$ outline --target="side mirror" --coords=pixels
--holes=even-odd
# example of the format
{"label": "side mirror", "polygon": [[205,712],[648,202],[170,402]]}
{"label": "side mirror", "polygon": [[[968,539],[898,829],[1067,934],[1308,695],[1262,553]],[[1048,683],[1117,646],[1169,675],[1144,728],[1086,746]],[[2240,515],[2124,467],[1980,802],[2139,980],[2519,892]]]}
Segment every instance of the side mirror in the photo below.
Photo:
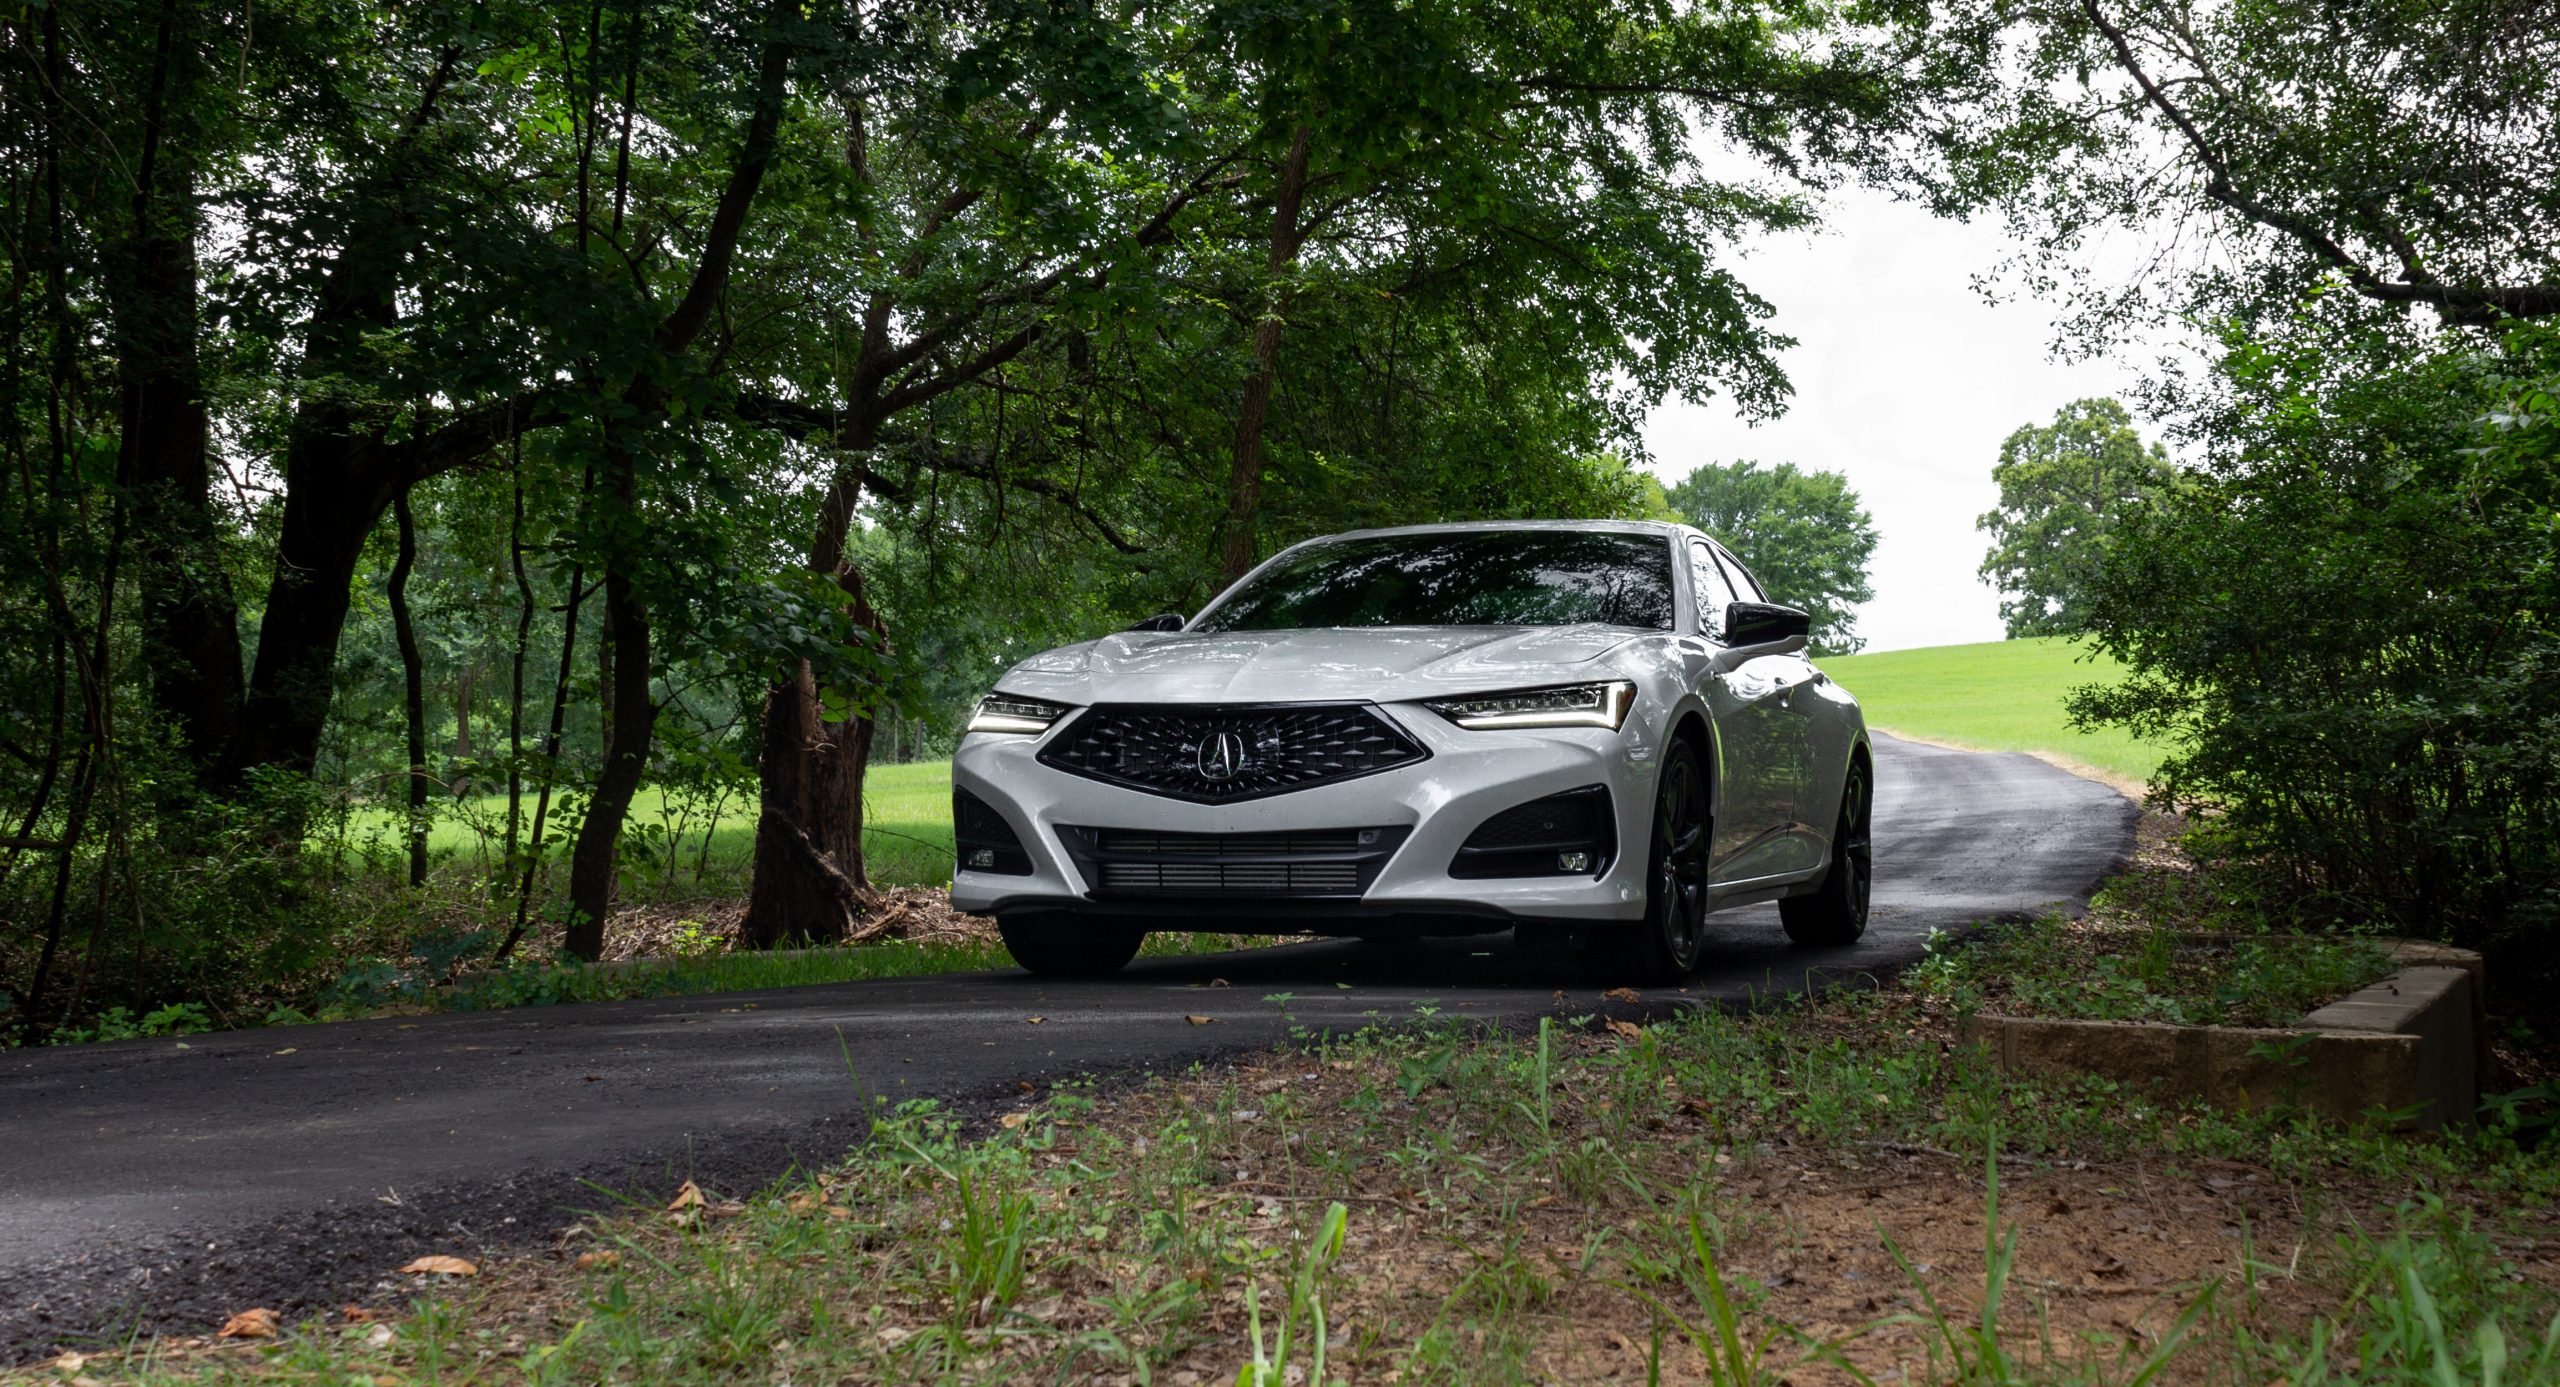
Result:
{"label": "side mirror", "polygon": [[1149,617],[1125,629],[1130,632],[1170,632],[1182,630],[1189,618],[1181,614],[1168,612]]}
{"label": "side mirror", "polygon": [[1735,601],[1727,607],[1724,629],[1726,647],[1735,649],[1764,646],[1790,641],[1803,642],[1810,634],[1810,617],[1805,611],[1781,605]]}

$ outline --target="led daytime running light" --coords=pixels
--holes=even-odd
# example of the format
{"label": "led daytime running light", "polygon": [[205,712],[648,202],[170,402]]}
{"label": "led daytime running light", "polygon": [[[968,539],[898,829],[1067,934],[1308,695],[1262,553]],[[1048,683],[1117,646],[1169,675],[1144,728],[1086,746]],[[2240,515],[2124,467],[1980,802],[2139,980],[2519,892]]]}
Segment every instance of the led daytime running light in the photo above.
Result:
{"label": "led daytime running light", "polygon": [[1063,706],[1043,701],[998,693],[992,693],[981,699],[966,728],[968,733],[1037,734],[1046,731],[1068,710]]}
{"label": "led daytime running light", "polygon": [[1530,690],[1430,702],[1425,705],[1462,728],[1474,730],[1593,727],[1614,731],[1621,727],[1634,700],[1635,686],[1627,680],[1602,683]]}

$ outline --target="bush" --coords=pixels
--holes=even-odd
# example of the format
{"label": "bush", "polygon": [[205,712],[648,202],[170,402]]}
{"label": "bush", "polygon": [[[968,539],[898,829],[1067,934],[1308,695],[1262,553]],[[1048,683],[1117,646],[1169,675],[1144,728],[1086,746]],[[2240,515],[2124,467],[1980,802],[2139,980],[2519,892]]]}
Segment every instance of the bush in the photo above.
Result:
{"label": "bush", "polygon": [[2555,575],[2555,494],[2560,488],[2560,328],[2516,327],[2495,349],[2447,336],[2412,350],[2375,336],[2348,350],[2246,341],[2230,345],[2214,396],[2191,416],[2185,435],[2203,457],[2193,483],[2130,515],[2091,593],[2088,630],[2131,671],[2122,685],[2076,691],[2074,718],[2122,726],[2175,747],[2153,782],[2156,793],[2219,807],[2218,841],[2274,865],[2304,914],[2382,915],[2401,928],[2472,944],[2511,945],[2560,916],[2560,819],[2551,812],[2560,763],[2560,575]]}

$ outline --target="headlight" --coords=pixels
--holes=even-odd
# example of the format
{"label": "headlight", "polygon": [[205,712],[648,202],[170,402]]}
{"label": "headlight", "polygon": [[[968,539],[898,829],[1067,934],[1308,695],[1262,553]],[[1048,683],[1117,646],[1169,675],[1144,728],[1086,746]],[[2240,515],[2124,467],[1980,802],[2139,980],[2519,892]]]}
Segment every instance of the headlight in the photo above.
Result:
{"label": "headlight", "polygon": [[989,694],[980,700],[965,730],[970,733],[1035,734],[1044,732],[1069,710],[1066,706],[997,692]]}
{"label": "headlight", "polygon": [[1634,700],[1635,686],[1629,680],[1529,690],[1428,702],[1424,705],[1461,727],[1471,730],[1592,727],[1615,730],[1621,727]]}

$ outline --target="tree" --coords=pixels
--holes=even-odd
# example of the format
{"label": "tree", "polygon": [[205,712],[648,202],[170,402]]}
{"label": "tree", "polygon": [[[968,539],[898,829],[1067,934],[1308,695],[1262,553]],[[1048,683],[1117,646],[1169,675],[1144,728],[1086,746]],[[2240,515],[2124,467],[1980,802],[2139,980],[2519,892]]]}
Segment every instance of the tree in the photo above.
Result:
{"label": "tree", "polygon": [[2093,644],[2127,666],[2123,681],[2074,691],[2074,717],[2121,726],[2171,749],[2153,784],[2162,795],[2217,805],[2211,842],[2276,879],[2271,903],[2357,924],[2375,918],[2471,944],[2510,945],[2548,979],[2560,915],[2560,821],[2549,812],[2560,780],[2560,572],[2551,547],[2560,476],[2560,335],[2543,322],[2518,326],[2494,347],[2449,340],[2413,357],[2392,333],[2272,343],[2234,337],[2211,404],[2184,424],[2203,462],[2189,482],[2129,515],[2083,599]]}
{"label": "tree", "polygon": [[1978,518],[1977,528],[1992,535],[1992,546],[1979,572],[2005,594],[2000,609],[2010,638],[2074,634],[2084,627],[2084,590],[2098,571],[2128,510],[2157,499],[2175,485],[2179,476],[2161,444],[2144,445],[2125,407],[2110,398],[2091,398],[2064,405],[2049,426],[2024,425],[2005,439],[1992,475],[2001,492],[1998,507]]}
{"label": "tree", "polygon": [[1768,467],[1749,461],[1701,466],[1666,492],[1669,504],[1683,520],[1718,538],[1751,570],[1775,601],[1804,609],[1812,618],[1811,646],[1819,654],[1852,654],[1865,643],[1854,631],[1854,607],[1874,597],[1866,572],[1879,538],[1872,521],[1841,473],[1801,470],[1790,462]]}
{"label": "tree", "polygon": [[2272,323],[2327,286],[2343,286],[2349,299],[2401,313],[2423,305],[2442,323],[2470,325],[2560,313],[2560,23],[2536,0],[2454,0],[2418,5],[2340,5],[2298,0],[2240,6],[2198,6],[2183,0],[1986,0],[1985,11],[2016,20],[2027,47],[2012,58],[2021,118],[2071,135],[2013,184],[2015,225],[2030,240],[2029,279],[2046,284],[2073,252],[2116,227],[2166,239],[2154,280],[2096,287],[2084,327],[2120,326],[2166,308],[2211,320],[2231,315]]}

